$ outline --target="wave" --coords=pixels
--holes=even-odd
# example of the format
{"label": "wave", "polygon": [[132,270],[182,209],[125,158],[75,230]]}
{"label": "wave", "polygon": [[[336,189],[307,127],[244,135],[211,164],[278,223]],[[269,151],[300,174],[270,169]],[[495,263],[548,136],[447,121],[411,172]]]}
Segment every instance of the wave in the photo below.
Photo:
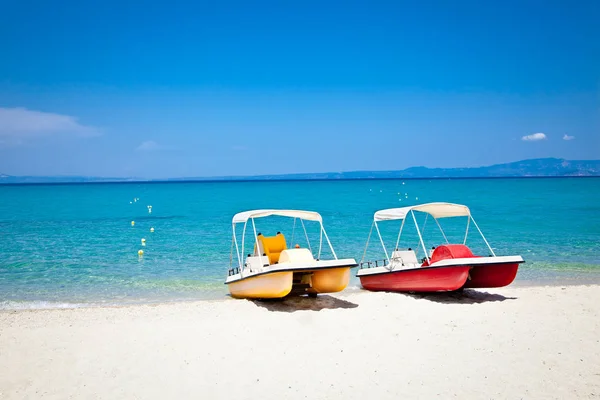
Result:
{"label": "wave", "polygon": [[[89,307],[94,305],[90,303],[75,303],[56,301],[0,301],[0,310],[31,310],[54,309],[69,309]],[[102,304],[105,306],[108,304]]]}

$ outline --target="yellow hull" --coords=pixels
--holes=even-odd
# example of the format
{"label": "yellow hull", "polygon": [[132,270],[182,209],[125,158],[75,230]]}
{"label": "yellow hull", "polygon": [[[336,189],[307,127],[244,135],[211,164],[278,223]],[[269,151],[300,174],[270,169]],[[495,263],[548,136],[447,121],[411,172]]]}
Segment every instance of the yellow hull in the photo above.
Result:
{"label": "yellow hull", "polygon": [[235,298],[267,299],[278,298],[282,298],[288,295],[295,286],[294,280],[294,274],[302,274],[302,280],[295,283],[308,285],[307,289],[300,289],[301,286],[294,290],[294,294],[309,293],[315,294],[320,293],[330,293],[339,292],[345,289],[349,283],[350,275],[350,267],[341,267],[329,269],[275,272],[248,278],[242,280],[229,283],[228,285],[231,296]]}
{"label": "yellow hull", "polygon": [[312,289],[317,293],[332,293],[341,291],[345,289],[349,282],[350,276],[350,267],[344,267],[342,268],[337,268],[313,271],[312,273],[311,282]]}
{"label": "yellow hull", "polygon": [[293,272],[276,272],[249,278],[234,282],[228,284],[231,296],[235,298],[254,298],[258,299],[277,298],[282,298],[289,294],[292,288],[293,278]]}

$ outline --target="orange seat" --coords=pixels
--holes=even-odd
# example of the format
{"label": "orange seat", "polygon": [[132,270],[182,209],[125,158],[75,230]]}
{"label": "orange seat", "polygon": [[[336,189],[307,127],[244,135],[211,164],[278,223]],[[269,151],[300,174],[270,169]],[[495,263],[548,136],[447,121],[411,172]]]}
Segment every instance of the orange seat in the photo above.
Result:
{"label": "orange seat", "polygon": [[[261,234],[257,235],[258,241],[259,241],[258,246],[262,252],[261,254],[265,254],[268,256],[270,264],[274,264],[278,262],[280,254],[283,250],[287,249],[287,247],[284,235],[278,232],[276,236],[268,237],[264,236]],[[257,251],[257,247],[255,244],[255,252]]]}

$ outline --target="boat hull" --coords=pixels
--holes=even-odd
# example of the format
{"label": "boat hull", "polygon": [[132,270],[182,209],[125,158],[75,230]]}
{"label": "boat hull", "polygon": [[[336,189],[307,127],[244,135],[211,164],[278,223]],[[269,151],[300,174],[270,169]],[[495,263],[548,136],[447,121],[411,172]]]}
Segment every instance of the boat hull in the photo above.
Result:
{"label": "boat hull", "polygon": [[519,263],[507,263],[505,264],[484,265],[478,266],[472,266],[469,274],[469,278],[465,283],[464,288],[495,288],[507,286],[513,282],[517,274]]}
{"label": "boat hull", "polygon": [[266,299],[281,298],[291,295],[300,295],[305,294],[314,295],[322,293],[330,293],[339,292],[345,289],[349,283],[351,266],[340,266],[342,267],[324,268],[296,268],[288,270],[263,273],[255,276],[251,276],[236,280],[227,282],[231,296],[235,298]]}
{"label": "boat hull", "polygon": [[350,277],[350,267],[344,267],[342,268],[336,268],[314,271],[312,272],[311,281],[311,292],[318,293],[333,293],[342,291],[347,287]]}
{"label": "boat hull", "polygon": [[457,290],[464,286],[469,274],[469,266],[451,266],[447,267],[425,267],[406,270],[401,270],[369,275],[363,275],[359,276],[363,288],[373,291],[412,292],[429,292],[452,291]]}
{"label": "boat hull", "polygon": [[247,278],[232,282],[228,284],[229,290],[232,297],[237,298],[266,299],[286,297],[292,291],[293,277],[293,272],[289,271],[283,272],[275,272]]}

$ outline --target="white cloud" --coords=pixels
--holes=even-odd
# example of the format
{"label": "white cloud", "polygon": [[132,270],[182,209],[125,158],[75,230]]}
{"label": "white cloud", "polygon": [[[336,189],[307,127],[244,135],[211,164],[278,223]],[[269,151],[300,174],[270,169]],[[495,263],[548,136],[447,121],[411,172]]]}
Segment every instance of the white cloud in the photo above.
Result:
{"label": "white cloud", "polygon": [[522,137],[521,140],[526,141],[538,141],[547,139],[546,135],[543,133],[533,133],[535,134],[527,135]]}
{"label": "white cloud", "polygon": [[566,134],[563,136],[563,140],[569,141],[575,139],[575,137],[574,136],[570,136]]}
{"label": "white cloud", "polygon": [[85,137],[98,136],[100,133],[97,128],[81,125],[75,117],[53,113],[30,110],[23,108],[4,108],[0,107],[0,137],[23,138],[27,138],[52,135],[57,134],[68,134]]}

